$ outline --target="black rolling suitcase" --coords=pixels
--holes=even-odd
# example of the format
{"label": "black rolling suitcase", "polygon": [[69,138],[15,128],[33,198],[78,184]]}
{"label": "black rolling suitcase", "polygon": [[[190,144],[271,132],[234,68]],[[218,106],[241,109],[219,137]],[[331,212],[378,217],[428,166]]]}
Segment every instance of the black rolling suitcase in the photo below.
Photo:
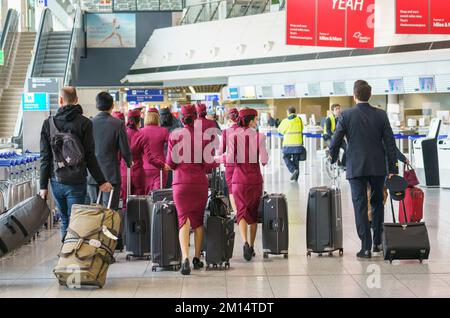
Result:
{"label": "black rolling suitcase", "polygon": [[131,188],[130,179],[130,170],[128,167],[127,172],[127,198],[125,220],[125,243],[126,259],[129,260],[132,258],[139,258],[150,259],[151,251],[151,203],[148,196],[138,195],[130,195]]}
{"label": "black rolling suitcase", "polygon": [[282,255],[286,258],[288,257],[289,238],[288,223],[288,207],[286,198],[284,194],[266,194],[262,199],[262,232],[263,254],[263,258],[268,258],[269,254]]}
{"label": "black rolling suitcase", "polygon": [[[430,251],[430,245],[427,228],[424,222],[410,223],[396,223],[396,220],[393,205],[392,196],[391,199],[391,208],[394,223],[384,223],[383,228],[383,245],[384,259],[390,261],[391,264],[393,260],[408,260],[417,259],[421,262],[428,259]],[[405,204],[403,199],[402,201],[405,220],[407,220],[406,210],[404,204]]]}
{"label": "black rolling suitcase", "polygon": [[151,250],[151,257],[153,264],[152,271],[155,271],[160,268],[179,270],[181,266],[181,252],[178,235],[178,220],[176,208],[173,202],[158,201],[153,204]]}
{"label": "black rolling suitcase", "polygon": [[236,222],[234,218],[228,216],[222,217],[221,216],[209,215],[206,220],[206,253],[205,257],[206,263],[206,270],[215,269],[228,269],[230,266],[230,260],[233,254],[235,235],[234,226]]}
{"label": "black rolling suitcase", "polygon": [[341,192],[338,187],[315,187],[310,190],[308,199],[307,216],[307,227],[306,231],[307,239],[307,256],[311,256],[311,253],[319,253],[320,257],[323,253],[328,253],[331,257],[334,251],[339,250],[339,255],[343,256],[343,240]]}

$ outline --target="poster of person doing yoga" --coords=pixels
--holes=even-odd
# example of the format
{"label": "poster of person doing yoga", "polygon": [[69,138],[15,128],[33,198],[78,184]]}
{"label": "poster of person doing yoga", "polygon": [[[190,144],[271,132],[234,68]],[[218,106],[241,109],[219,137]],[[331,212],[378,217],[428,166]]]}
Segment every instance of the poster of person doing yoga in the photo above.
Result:
{"label": "poster of person doing yoga", "polygon": [[134,13],[103,13],[99,14],[87,14],[87,48],[134,48],[136,45],[136,18]]}

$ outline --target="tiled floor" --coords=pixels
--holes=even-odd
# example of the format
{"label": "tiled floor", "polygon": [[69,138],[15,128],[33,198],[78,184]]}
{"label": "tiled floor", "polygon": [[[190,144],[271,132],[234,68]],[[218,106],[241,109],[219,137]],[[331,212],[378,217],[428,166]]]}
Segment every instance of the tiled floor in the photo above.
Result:
{"label": "tiled floor", "polygon": [[[59,246],[59,234],[57,230],[43,232],[36,241],[23,247],[12,255],[0,259],[0,297],[199,297],[376,297],[450,297],[450,190],[426,189],[425,216],[432,248],[430,259],[422,264],[415,261],[395,262],[391,265],[376,257],[369,261],[358,261],[355,256],[360,246],[356,233],[348,184],[343,177],[340,183],[343,193],[344,243],[345,254],[341,259],[338,255],[307,258],[305,242],[306,200],[309,187],[329,184],[330,180],[323,171],[321,161],[317,160],[312,167],[308,167],[301,176],[298,184],[291,184],[286,169],[276,161],[266,169],[266,190],[270,192],[281,192],[287,195],[289,202],[290,240],[289,259],[274,256],[264,261],[261,254],[261,236],[258,232],[257,257],[250,264],[242,259],[242,243],[237,231],[234,257],[231,261],[231,269],[227,271],[195,271],[190,277],[182,277],[178,272],[152,272],[150,261],[126,261],[123,254],[117,254],[117,262],[110,267],[107,283],[102,290],[94,288],[70,289],[59,286],[52,273],[52,269],[56,263]],[[386,219],[391,220],[390,208],[387,204]],[[278,171],[272,172],[272,167],[282,167]]]}

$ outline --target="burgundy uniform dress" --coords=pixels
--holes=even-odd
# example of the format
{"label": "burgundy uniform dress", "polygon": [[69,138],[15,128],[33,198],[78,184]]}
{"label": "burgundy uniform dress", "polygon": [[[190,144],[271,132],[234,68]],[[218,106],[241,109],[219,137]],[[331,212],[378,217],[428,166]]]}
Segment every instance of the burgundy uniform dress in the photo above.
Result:
{"label": "burgundy uniform dress", "polygon": [[[138,130],[127,128],[127,133],[129,140],[133,161],[133,165],[131,168],[131,194],[136,195],[145,195],[145,172],[143,164],[145,155],[145,160],[149,162],[159,169],[164,168],[164,161],[152,155],[149,143],[146,140],[143,134]],[[127,167],[125,161],[121,160],[121,177],[122,181],[121,188],[121,196],[124,203],[127,195]]]}
{"label": "burgundy uniform dress", "polygon": [[[227,145],[228,141],[227,135],[232,135],[232,132],[239,127],[237,124],[233,124],[232,126],[226,129],[222,132],[222,137],[220,149],[220,154],[222,154],[226,153],[229,149],[227,149]],[[227,164],[226,159],[224,163],[225,169],[225,178],[229,193],[232,194],[232,179],[235,165],[231,162]]]}
{"label": "burgundy uniform dress", "polygon": [[[265,138],[263,134],[258,133],[254,130],[248,131],[249,128],[242,128],[240,127],[235,130],[234,152],[234,158],[235,165],[232,180],[232,192],[236,204],[237,214],[237,224],[243,219],[249,224],[253,224],[257,223],[258,211],[259,204],[263,193],[263,180],[260,168],[260,163],[265,165],[268,160],[268,156],[265,144]],[[231,154],[227,154],[226,160],[228,161]]]}
{"label": "burgundy uniform dress", "polygon": [[[165,161],[164,146],[168,142],[169,134],[168,129],[154,125],[150,125],[144,127],[141,132],[146,140],[149,144],[152,155],[156,157],[161,161]],[[161,170],[156,167],[148,162],[150,161],[147,155],[144,155],[144,160],[143,165],[145,172],[145,193],[148,194],[152,191],[160,188],[161,182],[160,178],[160,174]],[[164,188],[167,181],[167,172],[163,170],[163,179],[162,183]]]}
{"label": "burgundy uniform dress", "polygon": [[174,171],[173,184],[173,195],[178,214],[179,228],[183,227],[189,217],[192,230],[203,225],[205,209],[208,197],[208,182],[206,174],[206,169],[216,167],[219,165],[204,163],[201,154],[198,162],[194,161],[196,154],[202,153],[205,146],[205,142],[195,141],[200,143],[199,149],[195,149],[194,140],[194,127],[190,126],[171,132],[169,139],[166,162]]}

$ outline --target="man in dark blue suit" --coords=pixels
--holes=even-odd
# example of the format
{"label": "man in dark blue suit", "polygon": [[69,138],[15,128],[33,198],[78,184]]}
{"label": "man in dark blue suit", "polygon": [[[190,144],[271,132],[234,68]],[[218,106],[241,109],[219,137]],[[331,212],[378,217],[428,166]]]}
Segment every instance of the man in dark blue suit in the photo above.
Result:
{"label": "man in dark blue suit", "polygon": [[[374,245],[373,252],[381,252],[382,234],[384,218],[383,192],[386,176],[391,176],[398,173],[398,166],[396,154],[396,145],[391,126],[385,111],[371,106],[368,102],[371,96],[371,86],[365,81],[359,80],[354,83],[354,97],[356,106],[343,112],[330,145],[330,155],[333,163],[337,161],[340,147],[345,136],[347,140],[346,176],[350,183],[358,235],[362,242],[361,251],[356,254],[358,258],[371,258],[372,243]],[[372,226],[373,230],[373,242],[368,217],[368,205],[367,188],[370,184],[372,191],[371,204],[373,212]]]}

